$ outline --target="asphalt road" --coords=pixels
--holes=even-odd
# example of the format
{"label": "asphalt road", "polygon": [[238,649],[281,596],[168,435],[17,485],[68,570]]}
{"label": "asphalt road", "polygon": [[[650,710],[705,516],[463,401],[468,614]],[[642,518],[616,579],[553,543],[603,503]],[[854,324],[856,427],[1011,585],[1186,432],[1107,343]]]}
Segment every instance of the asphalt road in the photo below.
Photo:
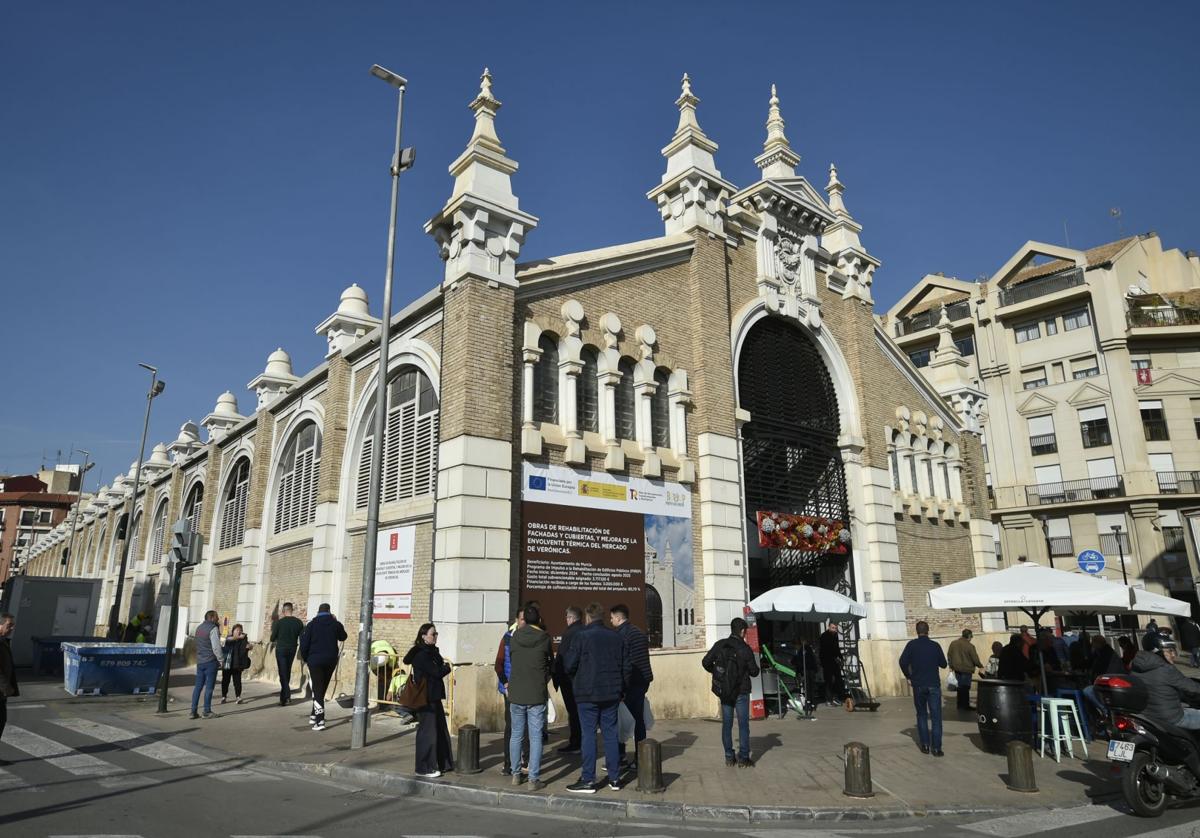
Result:
{"label": "asphalt road", "polygon": [[819,823],[692,825],[538,816],[392,795],[305,775],[293,776],[268,771],[236,757],[209,751],[181,737],[139,729],[112,712],[112,705],[88,705],[50,701],[10,702],[9,725],[0,744],[0,790],[0,835],[27,838],[50,836],[132,836],[172,838],[239,836],[497,836],[595,838],[602,836],[639,836],[643,838],[726,835],[759,838],[873,838],[877,836],[996,836],[1003,838],[1043,835],[1094,838],[1101,830],[1106,838],[1200,838],[1200,805],[1176,809],[1155,821],[1141,820],[1110,806],[1094,805],[1062,810],[991,817],[913,819],[840,824]]}

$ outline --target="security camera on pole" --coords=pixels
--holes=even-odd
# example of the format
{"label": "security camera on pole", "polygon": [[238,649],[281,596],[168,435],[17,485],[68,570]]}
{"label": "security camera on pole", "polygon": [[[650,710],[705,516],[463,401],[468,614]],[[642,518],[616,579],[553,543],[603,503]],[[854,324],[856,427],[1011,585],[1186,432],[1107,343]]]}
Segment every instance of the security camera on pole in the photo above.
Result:
{"label": "security camera on pole", "polygon": [[183,570],[198,563],[202,554],[203,538],[201,534],[192,532],[189,520],[181,517],[172,527],[171,559],[173,564],[169,623],[163,672],[158,689],[158,713],[167,713],[168,690],[175,640],[178,624],[178,606]]}

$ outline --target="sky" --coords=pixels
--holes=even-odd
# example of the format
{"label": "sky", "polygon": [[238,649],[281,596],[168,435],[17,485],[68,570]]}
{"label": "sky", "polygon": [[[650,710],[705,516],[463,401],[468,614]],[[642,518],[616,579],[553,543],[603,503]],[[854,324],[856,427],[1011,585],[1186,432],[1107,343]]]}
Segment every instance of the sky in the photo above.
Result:
{"label": "sky", "polygon": [[352,281],[367,289],[376,313],[382,294],[396,95],[367,72],[377,62],[408,78],[403,139],[418,155],[401,182],[396,301],[403,304],[438,284],[443,265],[422,226],[451,194],[447,166],[466,145],[481,69],[493,70],[500,139],[521,166],[513,181],[523,209],[541,218],[521,253],[521,261],[662,235],[661,219],[645,195],[661,178],[682,72],[691,74],[701,126],[721,147],[715,156],[724,176],[741,187],[756,180],[770,85],[775,82],[801,173],[822,188],[835,161],[865,245],[882,263],[873,289],[881,312],[928,272],[971,279],[991,274],[1028,239],[1084,247],[1155,229],[1167,247],[1200,248],[1200,180],[1195,151],[1200,129],[1200,73],[1194,64],[1200,4],[1087,2],[922,3],[690,2],[521,3],[283,2],[12,2],[0,6],[0,311],[9,355],[0,402],[0,474],[26,472],[93,452],[89,491],[127,469],[136,456],[149,377],[137,362],[157,365],[168,387],[155,401],[148,444],[174,439],[183,420],[201,421],[224,390],[233,390],[246,414],[255,400],[244,388],[277,346],[290,351],[298,375],[321,363],[326,342],[313,331]]}

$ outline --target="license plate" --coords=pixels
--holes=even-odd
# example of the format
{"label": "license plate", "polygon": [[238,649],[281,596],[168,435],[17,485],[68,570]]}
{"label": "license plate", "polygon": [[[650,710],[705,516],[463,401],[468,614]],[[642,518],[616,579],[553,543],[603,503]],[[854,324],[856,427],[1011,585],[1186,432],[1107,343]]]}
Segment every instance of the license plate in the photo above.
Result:
{"label": "license plate", "polygon": [[1112,761],[1127,762],[1132,761],[1135,751],[1135,743],[1116,740],[1110,740],[1108,748],[1108,759]]}

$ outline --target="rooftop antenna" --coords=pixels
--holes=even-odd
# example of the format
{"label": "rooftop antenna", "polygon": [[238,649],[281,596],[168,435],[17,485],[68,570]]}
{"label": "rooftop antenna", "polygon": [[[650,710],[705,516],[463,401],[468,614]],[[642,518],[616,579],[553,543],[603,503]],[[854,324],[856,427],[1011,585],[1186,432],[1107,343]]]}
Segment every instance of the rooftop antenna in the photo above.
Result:
{"label": "rooftop antenna", "polygon": [[1119,207],[1112,207],[1109,211],[1110,216],[1116,221],[1118,228],[1119,235],[1123,235],[1123,225],[1121,220],[1122,212]]}
{"label": "rooftop antenna", "polygon": [[1069,249],[1070,243],[1068,227],[1067,221],[1064,217],[1063,223],[1065,244]]}

